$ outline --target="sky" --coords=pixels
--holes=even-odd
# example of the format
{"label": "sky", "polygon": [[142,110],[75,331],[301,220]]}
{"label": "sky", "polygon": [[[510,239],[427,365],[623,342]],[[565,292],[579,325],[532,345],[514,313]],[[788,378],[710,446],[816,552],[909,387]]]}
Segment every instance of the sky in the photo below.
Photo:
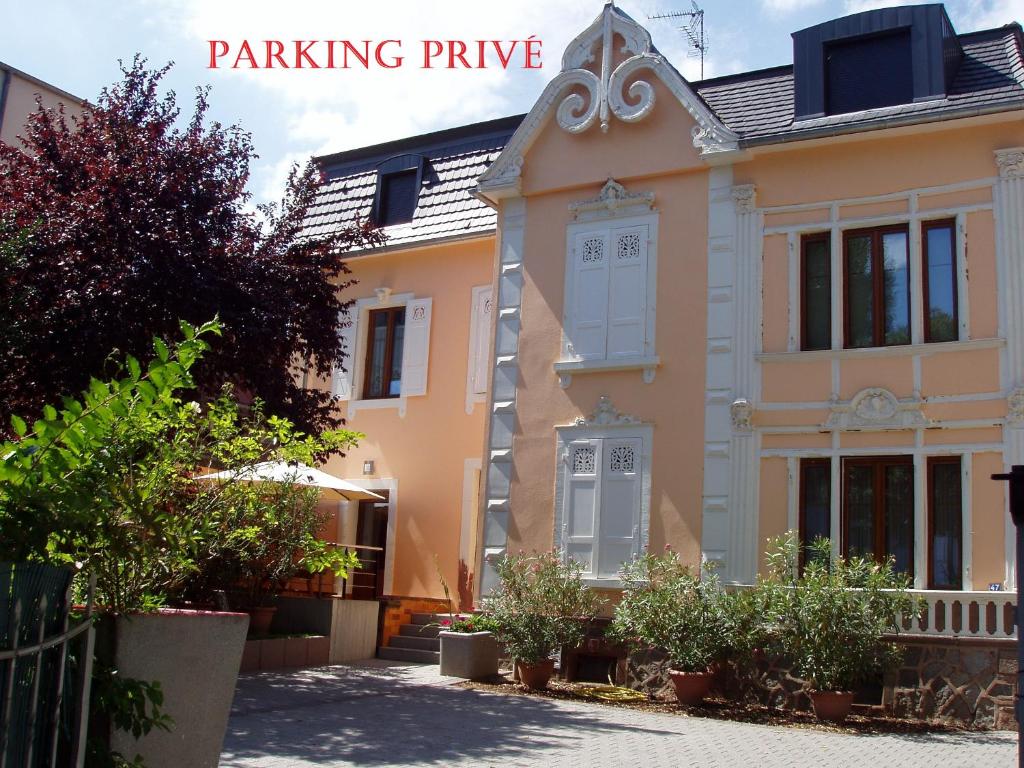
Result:
{"label": "sky", "polygon": [[[249,185],[255,203],[279,198],[290,165],[316,155],[528,111],[548,81],[558,73],[563,48],[600,13],[605,0],[231,0],[38,0],[13,4],[4,11],[0,23],[0,60],[85,99],[95,99],[101,89],[119,79],[118,61],[141,53],[154,66],[175,62],[165,81],[186,108],[196,85],[212,86],[210,117],[226,124],[237,124],[251,133],[258,155]],[[791,32],[823,21],[867,9],[911,3],[895,0],[700,0],[709,45],[703,75],[711,77],[791,63]],[[264,40],[402,41],[403,66],[321,70],[229,68],[243,40],[249,40],[261,60]],[[492,54],[485,69],[421,69],[422,40],[501,40],[507,46],[531,38],[541,41],[540,69],[524,69],[521,42],[507,70],[500,67]],[[650,16],[690,9],[690,0],[618,0],[617,5],[650,30],[656,46],[689,80],[700,79],[701,60],[690,55],[678,21],[654,20]],[[1024,0],[948,0],[945,6],[958,33],[1024,20]],[[217,69],[209,69],[210,40],[225,40],[231,48]]]}

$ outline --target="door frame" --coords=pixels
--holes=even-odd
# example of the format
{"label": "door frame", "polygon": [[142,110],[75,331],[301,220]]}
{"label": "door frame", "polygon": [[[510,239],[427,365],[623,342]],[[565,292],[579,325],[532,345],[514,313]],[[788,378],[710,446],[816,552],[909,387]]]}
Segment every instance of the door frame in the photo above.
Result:
{"label": "door frame", "polygon": [[[397,524],[398,494],[398,478],[375,478],[356,477],[343,479],[371,491],[388,491],[388,517],[385,554],[384,576],[382,589],[383,595],[388,596],[393,595],[395,551]],[[351,509],[358,510],[358,502],[343,502]]]}

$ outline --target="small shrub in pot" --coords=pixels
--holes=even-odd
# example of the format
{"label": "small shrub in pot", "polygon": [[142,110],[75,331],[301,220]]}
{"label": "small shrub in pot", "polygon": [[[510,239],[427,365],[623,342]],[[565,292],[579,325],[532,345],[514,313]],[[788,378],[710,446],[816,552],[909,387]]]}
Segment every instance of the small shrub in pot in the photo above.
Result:
{"label": "small shrub in pot", "polygon": [[681,704],[698,704],[707,694],[711,681],[713,663],[721,659],[730,647],[726,597],[713,573],[699,574],[683,563],[675,552],[667,549],[662,555],[647,554],[624,565],[621,573],[624,586],[623,596],[616,608],[610,634],[618,639],[631,644],[660,649],[668,656],[670,676]]}
{"label": "small shrub in pot", "polygon": [[493,620],[497,637],[516,662],[521,680],[530,688],[545,688],[553,672],[552,655],[563,647],[575,647],[583,641],[587,623],[595,616],[599,603],[597,595],[583,583],[581,564],[556,552],[508,555],[496,563],[499,585],[487,601],[487,612]]}

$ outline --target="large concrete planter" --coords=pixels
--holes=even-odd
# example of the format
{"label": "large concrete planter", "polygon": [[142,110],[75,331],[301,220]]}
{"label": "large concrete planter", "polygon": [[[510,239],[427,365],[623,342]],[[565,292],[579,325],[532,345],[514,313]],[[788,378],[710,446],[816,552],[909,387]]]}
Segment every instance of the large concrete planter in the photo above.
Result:
{"label": "large concrete planter", "polygon": [[440,674],[467,679],[481,679],[494,676],[498,674],[499,653],[498,644],[491,632],[464,633],[447,631],[439,632],[440,643]]}
{"label": "large concrete planter", "polygon": [[131,760],[136,753],[142,755],[148,768],[214,768],[218,765],[249,621],[247,614],[176,610],[163,610],[157,613],[120,616],[115,621],[116,643],[114,662],[120,676],[148,681],[159,681],[164,694],[163,710],[175,721],[170,733],[155,729],[138,740],[121,730],[111,733],[111,747]]}

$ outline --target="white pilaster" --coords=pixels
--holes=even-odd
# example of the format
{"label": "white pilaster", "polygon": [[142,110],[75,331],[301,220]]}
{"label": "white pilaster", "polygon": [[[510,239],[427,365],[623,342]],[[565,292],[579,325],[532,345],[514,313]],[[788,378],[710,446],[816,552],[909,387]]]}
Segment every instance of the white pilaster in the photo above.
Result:
{"label": "white pilaster", "polygon": [[[999,172],[999,177],[994,190],[994,212],[996,227],[996,256],[999,279],[999,297],[1001,329],[1006,342],[1003,378],[1008,394],[1010,407],[1004,432],[1004,463],[1008,466],[1024,463],[1024,419],[1017,404],[1022,401],[1021,392],[1024,387],[1024,234],[1024,147],[996,150],[995,157]],[[1004,514],[1006,588],[1016,589],[1015,556],[1015,531],[1007,509]]]}
{"label": "white pilaster", "polygon": [[525,200],[519,196],[503,200],[501,211],[497,296],[497,313],[494,332],[494,368],[489,404],[489,423],[485,460],[481,559],[477,589],[480,595],[487,595],[495,585],[494,562],[506,553],[510,503],[510,493],[518,372],[518,351],[521,298],[523,283],[522,260],[525,224]]}
{"label": "white pilaster", "polygon": [[756,575],[758,528],[758,436],[751,425],[758,394],[756,354],[760,347],[761,217],[756,208],[754,187],[747,185],[733,187],[731,167],[717,167],[709,171],[708,322],[705,411],[704,484],[702,504],[702,557],[718,566],[724,582],[751,583]]}

